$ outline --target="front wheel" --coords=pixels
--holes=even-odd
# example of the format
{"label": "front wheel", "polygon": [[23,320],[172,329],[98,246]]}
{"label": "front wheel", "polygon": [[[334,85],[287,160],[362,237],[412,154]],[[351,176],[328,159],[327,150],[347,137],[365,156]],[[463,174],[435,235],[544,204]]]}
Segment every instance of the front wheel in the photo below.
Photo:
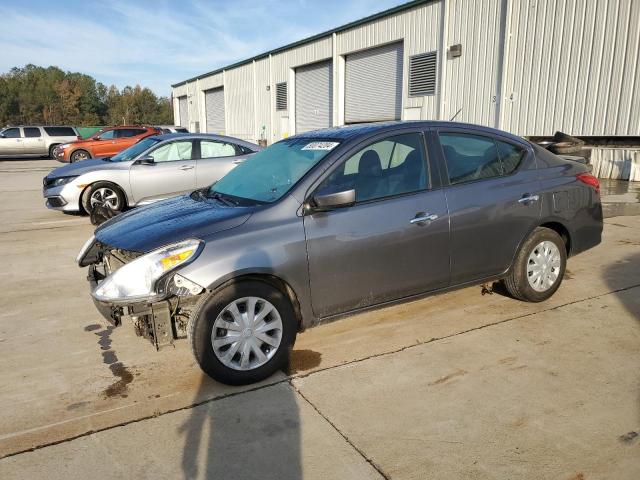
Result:
{"label": "front wheel", "polygon": [[90,153],[84,150],[76,150],[71,154],[70,159],[70,163],[74,163],[79,161],[86,160],[90,158]]}
{"label": "front wheel", "polygon": [[512,271],[508,277],[503,280],[505,287],[512,296],[518,299],[531,302],[541,302],[551,297],[558,289],[565,273],[567,256],[565,243],[558,233],[548,228],[537,227],[525,241],[517,254]]}
{"label": "front wheel", "polygon": [[265,379],[286,366],[290,351],[295,341],[297,330],[297,323],[291,303],[285,294],[270,285],[257,281],[243,281],[228,286],[219,291],[203,296],[196,306],[190,317],[189,340],[193,355],[203,371],[212,378],[225,384],[238,385],[253,383]]}
{"label": "front wheel", "polygon": [[82,206],[85,211],[89,214],[98,206],[107,208],[115,213],[119,213],[123,211],[125,207],[125,195],[119,187],[109,182],[96,182],[85,190],[81,198]]}

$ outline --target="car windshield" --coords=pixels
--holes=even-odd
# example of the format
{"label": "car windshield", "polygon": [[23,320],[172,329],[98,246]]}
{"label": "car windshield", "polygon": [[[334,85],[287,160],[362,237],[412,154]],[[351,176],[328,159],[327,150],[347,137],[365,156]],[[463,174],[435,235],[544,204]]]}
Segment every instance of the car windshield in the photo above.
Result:
{"label": "car windshield", "polygon": [[124,162],[135,159],[139,155],[150,148],[161,140],[153,137],[148,137],[141,140],[130,147],[122,151],[116,155],[110,158],[111,161],[118,162]]}
{"label": "car windshield", "polygon": [[232,170],[211,187],[208,196],[223,196],[230,197],[240,200],[269,203],[279,199],[339,143],[334,141],[322,141],[300,138],[294,138],[281,141],[257,153]]}

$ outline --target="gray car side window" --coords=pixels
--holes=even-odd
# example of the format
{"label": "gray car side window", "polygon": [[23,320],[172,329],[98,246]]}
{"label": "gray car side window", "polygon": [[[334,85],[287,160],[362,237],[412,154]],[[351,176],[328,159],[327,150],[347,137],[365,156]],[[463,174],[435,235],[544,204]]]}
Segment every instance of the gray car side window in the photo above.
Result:
{"label": "gray car side window", "polygon": [[182,160],[190,160],[192,157],[192,148],[193,144],[191,140],[184,141],[177,141],[165,144],[151,151],[149,155],[153,158],[156,163],[167,162]]}
{"label": "gray car side window", "polygon": [[5,138],[21,138],[20,128],[10,128],[5,130],[2,133]]}
{"label": "gray car side window", "polygon": [[426,159],[423,137],[421,133],[409,133],[386,138],[376,142],[362,149],[338,166],[322,183],[318,191],[329,190],[333,191],[355,189],[356,195],[356,202],[361,202],[419,191],[427,188],[429,176]]}
{"label": "gray car side window", "polygon": [[445,159],[450,184],[455,184],[501,176],[503,172],[499,154],[494,140],[489,137],[463,133],[440,133],[439,137]]}
{"label": "gray car side window", "polygon": [[508,175],[514,172],[519,166],[526,155],[526,151],[524,148],[502,141],[496,140],[496,142],[501,160],[503,169],[503,174]]}
{"label": "gray car side window", "polygon": [[231,144],[225,142],[206,140],[201,140],[200,143],[200,158],[204,159],[211,158],[228,157],[237,155],[236,148]]}

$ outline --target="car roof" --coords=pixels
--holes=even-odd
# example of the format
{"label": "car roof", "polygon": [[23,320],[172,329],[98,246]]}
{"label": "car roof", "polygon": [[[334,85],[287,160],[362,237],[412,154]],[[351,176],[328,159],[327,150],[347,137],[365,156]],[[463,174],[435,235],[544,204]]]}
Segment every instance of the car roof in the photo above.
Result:
{"label": "car roof", "polygon": [[162,141],[178,138],[185,139],[203,139],[216,140],[230,143],[234,143],[242,146],[253,147],[259,147],[255,144],[238,138],[228,136],[204,133],[182,133],[179,132],[175,133],[169,133],[151,136],[151,138],[156,138]]}
{"label": "car roof", "polygon": [[494,135],[501,135],[522,142],[522,138],[504,131],[493,128],[480,125],[459,122],[441,121],[395,121],[357,124],[334,127],[300,134],[288,138],[306,138],[341,139],[345,140],[366,135],[387,131],[392,131],[400,127],[406,127],[413,126],[421,128],[436,127],[442,128],[445,127],[470,128]]}
{"label": "car roof", "polygon": [[10,126],[0,127],[4,129],[7,128],[27,128],[31,127],[38,128],[51,128],[49,127],[57,128],[61,127],[66,128],[75,128],[75,126],[69,125],[41,125],[37,124],[39,125],[20,125]]}

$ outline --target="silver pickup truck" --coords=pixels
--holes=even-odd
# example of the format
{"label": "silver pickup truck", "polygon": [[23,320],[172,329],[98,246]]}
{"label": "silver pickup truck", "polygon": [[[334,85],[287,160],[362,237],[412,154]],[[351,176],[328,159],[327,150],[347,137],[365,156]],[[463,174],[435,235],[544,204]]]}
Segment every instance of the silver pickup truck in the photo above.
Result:
{"label": "silver pickup truck", "polygon": [[0,132],[0,156],[12,156],[33,155],[48,156],[53,158],[53,149],[58,145],[75,141],[78,139],[78,133],[74,126],[17,126],[4,128]]}

